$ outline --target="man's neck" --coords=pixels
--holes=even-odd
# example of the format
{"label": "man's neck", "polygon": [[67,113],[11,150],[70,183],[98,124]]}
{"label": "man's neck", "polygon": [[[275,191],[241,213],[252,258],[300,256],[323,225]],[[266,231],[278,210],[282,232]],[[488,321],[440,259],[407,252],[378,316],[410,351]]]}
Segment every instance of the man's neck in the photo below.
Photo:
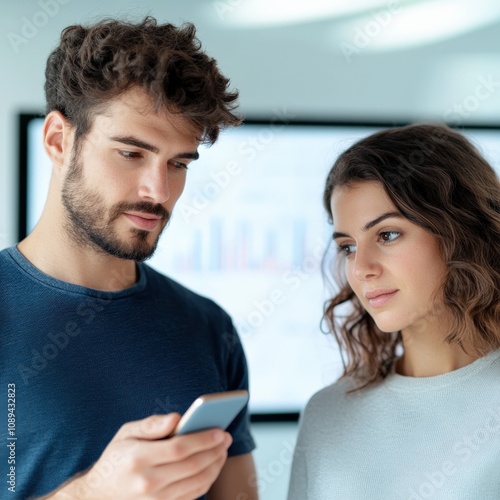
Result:
{"label": "man's neck", "polygon": [[82,246],[75,244],[67,234],[62,229],[52,230],[42,219],[31,234],[18,244],[18,249],[32,264],[45,274],[62,281],[104,291],[118,291],[132,286],[137,280],[137,274],[135,262],[130,260],[121,259],[96,251],[89,246]]}

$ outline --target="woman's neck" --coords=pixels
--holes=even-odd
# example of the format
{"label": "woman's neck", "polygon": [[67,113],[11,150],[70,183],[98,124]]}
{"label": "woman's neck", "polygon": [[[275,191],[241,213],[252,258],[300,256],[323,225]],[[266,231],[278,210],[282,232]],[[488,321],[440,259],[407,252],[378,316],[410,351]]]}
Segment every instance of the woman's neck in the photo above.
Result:
{"label": "woman's neck", "polygon": [[424,332],[406,331],[402,332],[404,355],[397,361],[396,368],[396,372],[402,375],[414,377],[428,377],[443,374],[463,367],[475,361],[479,356],[475,355],[474,350],[457,344],[450,344],[444,340],[443,329],[438,330],[434,329],[428,329]]}

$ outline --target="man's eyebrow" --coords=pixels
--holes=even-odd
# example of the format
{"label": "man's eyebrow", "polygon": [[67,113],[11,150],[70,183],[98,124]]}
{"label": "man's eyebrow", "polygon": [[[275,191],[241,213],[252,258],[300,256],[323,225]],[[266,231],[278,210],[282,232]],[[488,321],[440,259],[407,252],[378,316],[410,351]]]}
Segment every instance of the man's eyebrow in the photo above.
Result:
{"label": "man's eyebrow", "polygon": [[[109,139],[123,144],[140,148],[151,152],[157,154],[159,153],[159,148],[151,144],[145,142],[132,136],[113,136]],[[182,153],[175,155],[174,159],[188,159],[197,160],[199,157],[199,153],[196,151],[192,152],[188,152]]]}
{"label": "man's eyebrow", "polygon": [[159,153],[159,149],[155,146],[145,142],[132,136],[113,136],[109,138],[113,141],[119,142],[126,145],[133,146],[155,153]]}
{"label": "man's eyebrow", "polygon": [[198,151],[193,151],[195,152],[191,152],[181,153],[174,156],[175,159],[187,159],[198,160],[200,155],[199,155]]}
{"label": "man's eyebrow", "polygon": [[[363,233],[367,231],[378,224],[384,220],[388,218],[403,218],[402,214],[398,212],[388,212],[379,216],[366,224],[362,229]],[[335,232],[333,234],[333,239],[344,237],[351,237],[347,233]]]}

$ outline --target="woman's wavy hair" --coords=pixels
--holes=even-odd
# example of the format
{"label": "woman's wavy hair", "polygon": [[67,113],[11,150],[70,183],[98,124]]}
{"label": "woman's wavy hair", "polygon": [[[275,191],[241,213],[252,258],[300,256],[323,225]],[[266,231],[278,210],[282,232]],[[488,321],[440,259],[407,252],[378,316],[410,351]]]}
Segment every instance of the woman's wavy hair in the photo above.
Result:
{"label": "woman's wavy hair", "polygon": [[162,107],[170,112],[180,114],[189,121],[200,135],[199,140],[212,145],[217,139],[221,128],[240,124],[241,118],[234,113],[238,91],[228,91],[229,80],[220,73],[215,60],[206,55],[201,49],[201,45],[195,34],[195,28],[190,22],[180,27],[169,24],[158,24],[153,17],[147,17],[137,24],[109,19],[103,20],[91,26],[73,25],[63,30],[59,44],[48,58],[45,75],[46,111],[59,110],[75,127],[75,139],[79,139],[89,131],[95,114],[102,112],[110,101],[135,86],[144,88],[153,99],[155,111]]}
{"label": "woman's wavy hair", "polygon": [[[360,182],[373,181],[380,183],[395,206],[403,216],[436,237],[447,269],[442,291],[444,306],[452,312],[453,327],[445,339],[447,343],[472,347],[475,355],[481,356],[500,346],[500,182],[493,169],[469,141],[459,133],[446,126],[437,124],[415,124],[403,127],[383,130],[359,141],[346,150],[336,161],[327,178],[323,199],[330,221],[334,224],[330,205],[332,194],[338,187],[349,187]],[[325,304],[324,319],[340,345],[344,363],[344,377],[350,376],[360,382],[359,389],[384,379],[390,372],[402,343],[401,332],[382,332],[358,300],[341,271],[340,261],[334,276],[339,292]],[[350,304],[349,312],[343,315],[336,312],[341,304]]]}

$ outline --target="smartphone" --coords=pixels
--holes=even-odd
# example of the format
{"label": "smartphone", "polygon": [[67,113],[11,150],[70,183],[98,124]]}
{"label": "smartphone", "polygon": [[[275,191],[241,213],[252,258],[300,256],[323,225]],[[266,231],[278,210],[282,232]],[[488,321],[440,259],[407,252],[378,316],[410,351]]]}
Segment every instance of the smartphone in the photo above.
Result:
{"label": "smartphone", "polygon": [[219,428],[225,430],[244,407],[247,403],[249,399],[249,393],[245,390],[229,391],[202,395],[196,399],[181,418],[172,435],[182,435],[212,428]]}

